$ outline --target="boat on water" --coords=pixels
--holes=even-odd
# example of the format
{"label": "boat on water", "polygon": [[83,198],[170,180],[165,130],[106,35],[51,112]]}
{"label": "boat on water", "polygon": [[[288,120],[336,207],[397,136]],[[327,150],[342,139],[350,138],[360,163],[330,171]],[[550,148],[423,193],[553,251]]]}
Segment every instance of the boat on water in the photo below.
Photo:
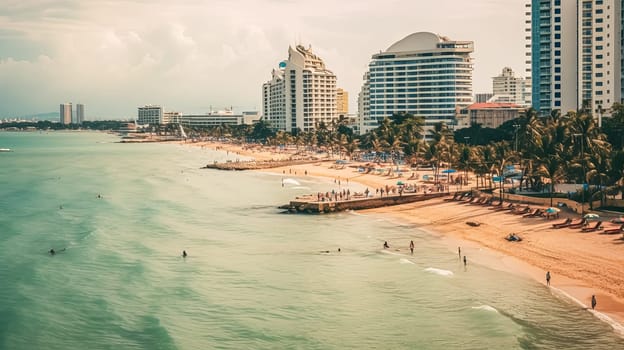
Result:
{"label": "boat on water", "polygon": [[0,152],[11,152],[12,150],[8,148],[0,148]]}

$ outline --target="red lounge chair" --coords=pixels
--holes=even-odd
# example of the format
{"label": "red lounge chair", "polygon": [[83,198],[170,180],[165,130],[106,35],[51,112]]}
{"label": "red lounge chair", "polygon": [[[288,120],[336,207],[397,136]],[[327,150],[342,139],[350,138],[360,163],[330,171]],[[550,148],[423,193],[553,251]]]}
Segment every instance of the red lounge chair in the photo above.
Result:
{"label": "red lounge chair", "polygon": [[624,224],[623,224],[618,228],[607,229],[601,232],[603,234],[615,234],[624,233]]}
{"label": "red lounge chair", "polygon": [[592,232],[603,229],[602,228],[601,225],[602,225],[602,221],[597,221],[594,226],[588,226],[581,229],[581,232]]}
{"label": "red lounge chair", "polygon": [[554,228],[558,228],[567,227],[565,226],[572,223],[572,218],[568,218],[563,221],[564,222],[556,223],[552,224],[552,227]]}

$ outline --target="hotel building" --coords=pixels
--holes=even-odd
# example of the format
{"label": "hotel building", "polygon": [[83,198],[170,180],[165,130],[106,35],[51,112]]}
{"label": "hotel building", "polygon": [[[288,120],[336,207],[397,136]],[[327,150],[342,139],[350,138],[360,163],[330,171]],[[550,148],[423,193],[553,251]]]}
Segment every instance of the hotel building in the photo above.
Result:
{"label": "hotel building", "polygon": [[378,127],[380,121],[394,113],[404,112],[425,117],[425,130],[432,130],[435,124],[442,122],[453,126],[457,110],[466,107],[472,103],[472,80],[473,64],[471,56],[473,49],[473,41],[454,41],[436,34],[427,32],[414,33],[395,43],[385,51],[373,55],[368,70],[364,75],[364,83],[359,97],[360,133],[365,133]]}
{"label": "hotel building", "polygon": [[530,105],[530,91],[527,86],[527,82],[524,78],[516,77],[512,69],[508,67],[504,67],[500,75],[493,77],[493,97],[498,101],[502,101],[519,105],[524,106]]}
{"label": "hotel building", "polygon": [[553,110],[559,110],[563,113],[581,108],[587,108],[597,115],[608,109],[616,102],[620,102],[622,97],[622,0],[532,0],[527,5],[527,44],[530,68],[532,80],[532,106],[542,114],[548,114]]}
{"label": "hotel building", "polygon": [[146,105],[142,107],[138,107],[138,111],[137,124],[143,125],[148,124],[155,125],[162,124],[166,124],[164,119],[163,108],[157,105]]}
{"label": "hotel building", "polygon": [[328,124],[337,119],[336,84],[336,77],[333,72],[327,69],[323,60],[314,54],[311,49],[298,45],[294,49],[289,46],[289,56],[287,60],[280,63],[278,68],[272,70],[272,79],[262,85],[263,102],[262,107],[263,118],[269,122],[274,129],[292,132],[298,129],[304,131],[313,130],[319,121]]}
{"label": "hotel building", "polygon": [[73,116],[72,103],[67,103],[63,104],[60,104],[60,123],[65,124],[71,124],[72,122]]}

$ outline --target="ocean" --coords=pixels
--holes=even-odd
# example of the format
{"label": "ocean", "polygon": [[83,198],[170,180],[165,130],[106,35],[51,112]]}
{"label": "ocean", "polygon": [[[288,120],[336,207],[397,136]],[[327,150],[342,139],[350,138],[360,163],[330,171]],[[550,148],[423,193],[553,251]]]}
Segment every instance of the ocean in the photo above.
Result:
{"label": "ocean", "polygon": [[[465,267],[456,254],[436,236],[384,216],[351,212],[317,216],[284,214],[276,207],[299,195],[333,189],[334,181],[284,174],[253,172],[222,172],[199,168],[210,162],[243,159],[238,155],[175,144],[121,144],[116,136],[103,133],[64,132],[0,133],[0,147],[14,150],[0,156],[0,349],[458,349],[624,349],[624,340],[607,324],[577,304],[530,279],[471,262]],[[407,253],[410,239],[417,245],[413,256]],[[383,241],[389,242],[391,249],[382,250]]]}

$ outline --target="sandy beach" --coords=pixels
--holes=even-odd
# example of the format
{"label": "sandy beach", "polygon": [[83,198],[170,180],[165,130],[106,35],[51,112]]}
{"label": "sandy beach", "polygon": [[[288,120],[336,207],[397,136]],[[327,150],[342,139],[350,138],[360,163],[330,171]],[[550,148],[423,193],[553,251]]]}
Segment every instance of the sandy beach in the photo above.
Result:
{"label": "sandy beach", "polygon": [[[551,286],[553,293],[566,295],[576,300],[586,308],[591,304],[591,295],[595,294],[598,301],[597,310],[624,325],[624,241],[621,234],[609,235],[566,228],[554,229],[551,224],[560,222],[569,217],[575,219],[580,215],[563,211],[558,219],[549,220],[543,217],[525,217],[508,212],[491,210],[486,206],[434,198],[428,201],[364,211],[365,214],[388,216],[407,224],[414,224],[441,238],[448,245],[450,253],[457,254],[457,247],[462,246],[462,253],[468,256],[470,261],[515,273],[529,276],[546,285],[545,275],[548,270],[552,274]],[[337,165],[333,159],[309,164],[261,170],[286,174],[291,178],[318,177],[330,178],[344,183],[356,182],[370,188],[373,193],[375,188],[396,185],[397,181],[423,186],[433,186],[416,180],[409,180],[413,171],[403,172],[402,176],[373,173],[363,174],[353,167]],[[246,148],[236,145],[216,143],[198,143],[194,145],[213,149],[217,148],[259,160],[288,159],[293,153]],[[512,232],[522,237],[522,242],[509,242],[503,238]],[[411,237],[405,237],[405,242],[394,242],[394,246],[408,245]],[[432,171],[420,171],[415,174],[421,179]],[[467,225],[467,220],[480,223],[478,227]],[[452,184],[451,193],[458,189]]]}

